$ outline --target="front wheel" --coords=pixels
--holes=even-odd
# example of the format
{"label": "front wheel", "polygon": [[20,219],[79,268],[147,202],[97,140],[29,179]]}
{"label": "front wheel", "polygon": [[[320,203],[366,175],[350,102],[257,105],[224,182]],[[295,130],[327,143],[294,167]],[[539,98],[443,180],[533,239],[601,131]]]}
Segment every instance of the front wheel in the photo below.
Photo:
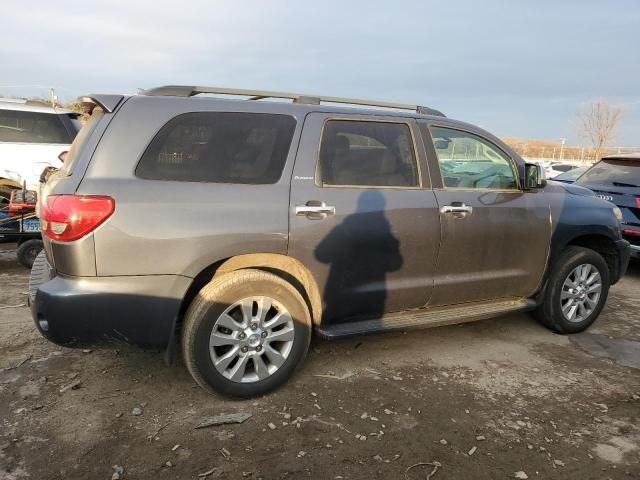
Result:
{"label": "front wheel", "polygon": [[311,323],[309,309],[299,292],[289,283],[274,274],[252,269],[228,273],[215,278],[201,290],[187,311],[182,330],[182,347],[185,363],[196,382],[206,390],[239,397],[249,397],[263,394],[285,383],[306,355],[311,337]]}
{"label": "front wheel", "polygon": [[542,305],[538,309],[536,313],[541,322],[549,328],[559,333],[575,333],[584,331],[596,320],[605,304],[610,286],[610,279],[608,266],[601,255],[591,249],[575,246],[569,246],[560,256],[549,278]]}

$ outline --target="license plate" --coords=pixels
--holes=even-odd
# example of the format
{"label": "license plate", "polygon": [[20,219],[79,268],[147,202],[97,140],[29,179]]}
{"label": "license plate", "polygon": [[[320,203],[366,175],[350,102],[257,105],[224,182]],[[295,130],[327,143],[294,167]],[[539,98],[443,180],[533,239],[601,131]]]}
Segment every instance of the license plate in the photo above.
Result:
{"label": "license plate", "polygon": [[22,221],[22,231],[25,232],[39,232],[40,230],[40,223],[38,219],[34,218],[30,219],[26,219]]}

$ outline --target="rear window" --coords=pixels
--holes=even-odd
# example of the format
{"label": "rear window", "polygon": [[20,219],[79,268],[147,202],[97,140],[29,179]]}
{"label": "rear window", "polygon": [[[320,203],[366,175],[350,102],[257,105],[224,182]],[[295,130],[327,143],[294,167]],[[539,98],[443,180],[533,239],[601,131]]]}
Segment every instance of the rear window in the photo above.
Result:
{"label": "rear window", "polygon": [[105,115],[101,108],[95,108],[91,116],[83,126],[79,120],[73,120],[75,126],[76,126],[80,129],[69,150],[64,164],[61,170],[68,174],[72,172],[72,169],[78,156],[78,152],[81,151],[84,146],[87,142],[98,123],[100,119]]}
{"label": "rear window", "polygon": [[602,160],[589,169],[579,178],[578,183],[588,183],[611,184],[618,183],[636,186],[640,186],[640,161],[636,160]]}
{"label": "rear window", "polygon": [[296,123],[295,119],[287,115],[219,112],[199,112],[179,115],[167,123],[154,138],[143,155],[136,169],[136,175],[143,179],[242,184],[271,184],[277,182],[281,175],[291,143]]}
{"label": "rear window", "polygon": [[0,142],[29,143],[58,144],[68,144],[72,142],[72,138],[62,122],[60,115],[54,114],[13,110],[0,110]]}

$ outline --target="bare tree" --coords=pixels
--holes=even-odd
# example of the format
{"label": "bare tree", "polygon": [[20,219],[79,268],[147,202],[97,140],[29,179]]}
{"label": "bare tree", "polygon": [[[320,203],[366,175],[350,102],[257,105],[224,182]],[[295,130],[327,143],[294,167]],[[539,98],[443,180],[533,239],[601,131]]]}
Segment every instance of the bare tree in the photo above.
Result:
{"label": "bare tree", "polygon": [[604,146],[614,138],[615,130],[625,113],[625,107],[609,103],[605,100],[600,99],[594,101],[582,109],[578,110],[579,134],[590,142],[593,148],[595,160],[599,160]]}

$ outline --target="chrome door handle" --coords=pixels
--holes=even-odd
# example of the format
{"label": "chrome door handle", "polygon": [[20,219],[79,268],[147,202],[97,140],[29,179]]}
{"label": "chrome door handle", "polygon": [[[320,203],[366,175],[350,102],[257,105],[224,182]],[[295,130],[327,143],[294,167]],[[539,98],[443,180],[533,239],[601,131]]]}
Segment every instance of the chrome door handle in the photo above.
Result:
{"label": "chrome door handle", "polygon": [[295,207],[295,214],[298,216],[310,216],[314,215],[318,216],[322,216],[322,218],[327,215],[335,215],[335,207],[325,205],[323,202],[318,205],[299,205]]}
{"label": "chrome door handle", "polygon": [[446,205],[441,207],[440,210],[441,213],[461,214],[465,215],[466,214],[471,214],[473,211],[473,207],[466,205],[463,203],[459,205]]}

